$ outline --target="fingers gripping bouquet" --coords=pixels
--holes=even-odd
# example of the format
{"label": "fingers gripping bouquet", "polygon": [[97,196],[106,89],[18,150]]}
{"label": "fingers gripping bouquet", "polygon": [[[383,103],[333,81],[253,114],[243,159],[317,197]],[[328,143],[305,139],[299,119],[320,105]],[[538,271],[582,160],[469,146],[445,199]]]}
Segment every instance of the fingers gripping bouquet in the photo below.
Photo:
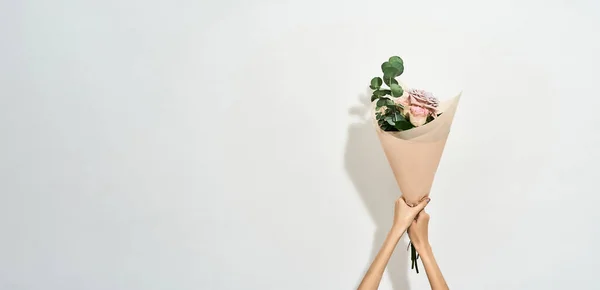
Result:
{"label": "fingers gripping bouquet", "polygon": [[[374,91],[371,100],[374,107],[373,114],[376,130],[385,154],[392,170],[403,197],[408,205],[413,206],[419,203],[423,198],[428,197],[445,145],[461,94],[445,102],[440,102],[432,93],[419,89],[409,88],[395,80],[404,72],[404,62],[399,56],[393,56],[381,65],[383,76],[372,78],[370,88]],[[419,258],[414,246],[410,244],[412,267],[418,272],[417,259]]]}

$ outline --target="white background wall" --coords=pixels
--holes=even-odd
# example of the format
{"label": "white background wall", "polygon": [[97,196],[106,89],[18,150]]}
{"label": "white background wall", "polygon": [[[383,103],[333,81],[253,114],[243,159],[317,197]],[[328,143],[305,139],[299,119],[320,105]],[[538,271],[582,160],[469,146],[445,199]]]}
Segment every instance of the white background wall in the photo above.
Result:
{"label": "white background wall", "polygon": [[[337,1],[291,0],[147,1],[3,0],[0,5],[0,289],[14,290],[261,289],[355,289],[391,223],[392,201],[399,193],[369,121],[364,116],[368,81],[379,72],[379,64],[394,53],[406,59],[403,80],[410,85],[429,89],[444,99],[464,89],[463,98],[433,187],[431,238],[438,260],[452,289],[600,289],[597,273],[600,266],[600,215],[597,211],[600,152],[598,75],[600,43],[598,39],[600,2],[592,0],[416,1]],[[427,289],[426,275],[410,273],[403,240],[380,289]]]}

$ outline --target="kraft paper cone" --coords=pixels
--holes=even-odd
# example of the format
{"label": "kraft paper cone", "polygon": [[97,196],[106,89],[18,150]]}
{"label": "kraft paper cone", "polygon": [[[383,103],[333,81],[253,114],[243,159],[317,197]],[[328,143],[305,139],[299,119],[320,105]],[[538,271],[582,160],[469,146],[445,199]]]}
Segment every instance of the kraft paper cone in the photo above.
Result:
{"label": "kraft paper cone", "polygon": [[400,132],[387,132],[380,129],[374,116],[375,112],[375,102],[373,102],[373,119],[379,139],[405,201],[410,205],[415,205],[425,197],[429,196],[432,185],[450,130],[462,92],[455,97],[440,104],[441,116],[423,126]]}

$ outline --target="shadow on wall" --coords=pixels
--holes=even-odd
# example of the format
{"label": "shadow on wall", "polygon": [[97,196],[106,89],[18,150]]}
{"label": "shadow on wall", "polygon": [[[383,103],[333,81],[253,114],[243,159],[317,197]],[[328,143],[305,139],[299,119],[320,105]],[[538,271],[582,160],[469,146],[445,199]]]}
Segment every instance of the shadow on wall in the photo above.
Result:
{"label": "shadow on wall", "polygon": [[[349,126],[344,160],[346,170],[377,227],[374,237],[369,264],[365,265],[365,272],[377,254],[386,237],[388,232],[391,227],[393,219],[394,202],[400,195],[392,172],[381,147],[369,114],[371,106],[369,94],[364,94],[359,97],[361,105],[350,108],[349,114],[360,117],[359,122],[353,123]],[[408,275],[408,262],[407,241],[402,238],[388,264],[387,271],[395,290],[409,290]]]}

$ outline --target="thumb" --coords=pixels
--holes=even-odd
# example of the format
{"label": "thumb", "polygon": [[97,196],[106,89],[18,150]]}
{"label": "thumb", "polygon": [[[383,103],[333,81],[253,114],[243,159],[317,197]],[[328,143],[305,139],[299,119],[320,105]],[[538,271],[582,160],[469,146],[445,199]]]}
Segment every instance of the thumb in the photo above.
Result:
{"label": "thumb", "polygon": [[430,201],[431,199],[428,197],[427,197],[420,202],[420,203],[413,207],[411,209],[417,213],[417,214],[423,210],[427,205]]}

